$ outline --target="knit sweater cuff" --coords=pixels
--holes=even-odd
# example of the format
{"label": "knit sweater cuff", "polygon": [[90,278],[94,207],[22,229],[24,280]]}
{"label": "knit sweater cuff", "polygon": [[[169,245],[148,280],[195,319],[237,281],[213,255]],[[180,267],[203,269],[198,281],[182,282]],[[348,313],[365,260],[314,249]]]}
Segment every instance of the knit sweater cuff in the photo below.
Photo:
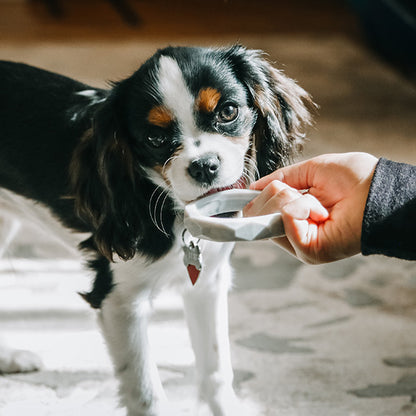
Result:
{"label": "knit sweater cuff", "polygon": [[395,162],[381,158],[376,167],[369,193],[364,214],[362,227],[361,250],[364,255],[379,254],[411,260],[416,260],[416,166]]}

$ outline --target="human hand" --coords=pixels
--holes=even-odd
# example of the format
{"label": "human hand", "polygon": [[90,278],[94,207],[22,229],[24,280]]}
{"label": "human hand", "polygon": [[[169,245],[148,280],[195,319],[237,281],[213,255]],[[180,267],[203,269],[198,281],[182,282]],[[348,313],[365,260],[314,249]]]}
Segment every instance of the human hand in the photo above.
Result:
{"label": "human hand", "polygon": [[[261,194],[248,204],[243,211],[244,216],[259,216],[281,211],[286,233],[286,237],[274,238],[273,241],[306,263],[316,264],[338,260],[361,252],[361,230],[365,206],[372,178],[378,159],[366,153],[345,153],[343,154],[327,154],[282,168],[252,184],[251,189],[262,190]],[[306,194],[300,190],[307,190]]]}

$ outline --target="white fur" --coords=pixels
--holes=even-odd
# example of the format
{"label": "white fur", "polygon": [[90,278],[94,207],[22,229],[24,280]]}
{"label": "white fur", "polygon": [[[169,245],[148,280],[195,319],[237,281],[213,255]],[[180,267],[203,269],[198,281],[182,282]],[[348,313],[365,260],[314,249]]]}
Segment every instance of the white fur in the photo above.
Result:
{"label": "white fur", "polygon": [[[51,238],[63,245],[68,251],[74,254],[79,254],[77,247],[80,242],[88,237],[84,234],[71,232],[70,230],[62,226],[59,220],[54,217],[50,209],[40,203],[34,203],[33,201],[3,188],[0,188],[0,216],[8,223],[8,227],[12,227],[16,228],[21,218],[24,219],[36,225],[49,234]],[[4,232],[14,234],[19,230],[15,228],[14,232],[8,231]]]}
{"label": "white fur", "polygon": [[21,227],[21,221],[15,217],[5,213],[0,202],[0,210],[1,214],[0,221],[0,260],[4,255],[8,248],[18,233]]}
{"label": "white fur", "polygon": [[100,323],[120,381],[120,391],[122,403],[127,407],[129,416],[171,414],[162,412],[166,399],[151,354],[151,349],[148,344],[147,328],[152,299],[166,286],[176,286],[183,294],[185,312],[195,357],[200,399],[208,404],[214,416],[232,415],[228,411],[238,405],[232,387],[233,376],[229,352],[227,295],[231,280],[231,271],[228,261],[233,245],[208,242],[201,242],[204,266],[196,285],[192,286],[181,259],[183,254],[179,239],[172,250],[162,259],[149,265],[139,255],[128,262],[118,262],[112,266],[116,286],[112,292],[104,301],[100,315]]}
{"label": "white fur", "polygon": [[180,125],[180,128],[183,136],[196,139],[197,131],[193,115],[194,98],[187,87],[181,71],[176,61],[170,57],[162,56],[159,61],[158,88],[163,98],[163,104],[173,112]]}
{"label": "white fur", "polygon": [[76,95],[83,96],[89,98],[94,102],[99,102],[100,100],[98,97],[97,91],[95,90],[84,90],[76,92]]}
{"label": "white fur", "polygon": [[0,345],[0,374],[17,373],[22,373],[36,371],[42,368],[42,363],[40,358],[35,354],[29,351],[12,349],[4,345]]}
{"label": "white fur", "polygon": [[[96,90],[83,90],[75,93],[75,95],[77,95],[82,96],[88,98],[91,102],[87,105],[90,106],[95,105],[99,103],[103,102],[107,99],[106,98],[102,98]],[[85,109],[81,110],[83,111],[76,111],[72,114],[71,119],[72,122],[75,122],[81,115],[85,113]]]}

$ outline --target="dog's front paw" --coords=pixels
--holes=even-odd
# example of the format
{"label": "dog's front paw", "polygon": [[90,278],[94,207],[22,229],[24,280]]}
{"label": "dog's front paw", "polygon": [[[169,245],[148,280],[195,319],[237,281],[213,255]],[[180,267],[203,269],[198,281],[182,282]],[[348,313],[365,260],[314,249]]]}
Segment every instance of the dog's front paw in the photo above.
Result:
{"label": "dog's front paw", "polygon": [[230,406],[225,409],[226,415],[228,416],[232,415],[247,416],[263,416],[265,413],[261,406],[253,401],[248,399],[237,399],[232,403],[230,403]]}
{"label": "dog's front paw", "polygon": [[38,371],[42,368],[42,363],[40,358],[35,354],[29,351],[19,350],[13,350],[6,348],[0,348],[0,374],[23,373]]}
{"label": "dog's front paw", "polygon": [[262,416],[263,412],[258,404],[246,399],[240,400],[235,394],[232,388],[225,387],[220,389],[212,396],[204,400],[205,404],[200,404],[197,413],[198,416],[236,416],[234,415],[243,416]]}
{"label": "dog's front paw", "polygon": [[160,399],[153,400],[151,404],[149,403],[142,403],[130,404],[127,408],[127,416],[179,416],[179,413],[173,412],[173,406],[164,398]]}
{"label": "dog's front paw", "polygon": [[229,401],[213,408],[206,403],[198,403],[197,410],[193,413],[197,416],[232,416],[236,415],[241,416],[263,416],[264,412],[258,404],[251,401],[245,400],[240,401],[236,399],[236,400]]}

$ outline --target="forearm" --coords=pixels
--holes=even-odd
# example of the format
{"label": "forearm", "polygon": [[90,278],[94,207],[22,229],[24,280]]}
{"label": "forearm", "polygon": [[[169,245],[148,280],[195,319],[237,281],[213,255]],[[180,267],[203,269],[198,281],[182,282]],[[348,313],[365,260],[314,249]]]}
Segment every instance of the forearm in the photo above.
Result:
{"label": "forearm", "polygon": [[411,260],[416,260],[416,166],[394,162],[384,159],[380,159],[376,168],[368,197],[363,219],[361,245],[361,250],[364,255],[379,254]]}

